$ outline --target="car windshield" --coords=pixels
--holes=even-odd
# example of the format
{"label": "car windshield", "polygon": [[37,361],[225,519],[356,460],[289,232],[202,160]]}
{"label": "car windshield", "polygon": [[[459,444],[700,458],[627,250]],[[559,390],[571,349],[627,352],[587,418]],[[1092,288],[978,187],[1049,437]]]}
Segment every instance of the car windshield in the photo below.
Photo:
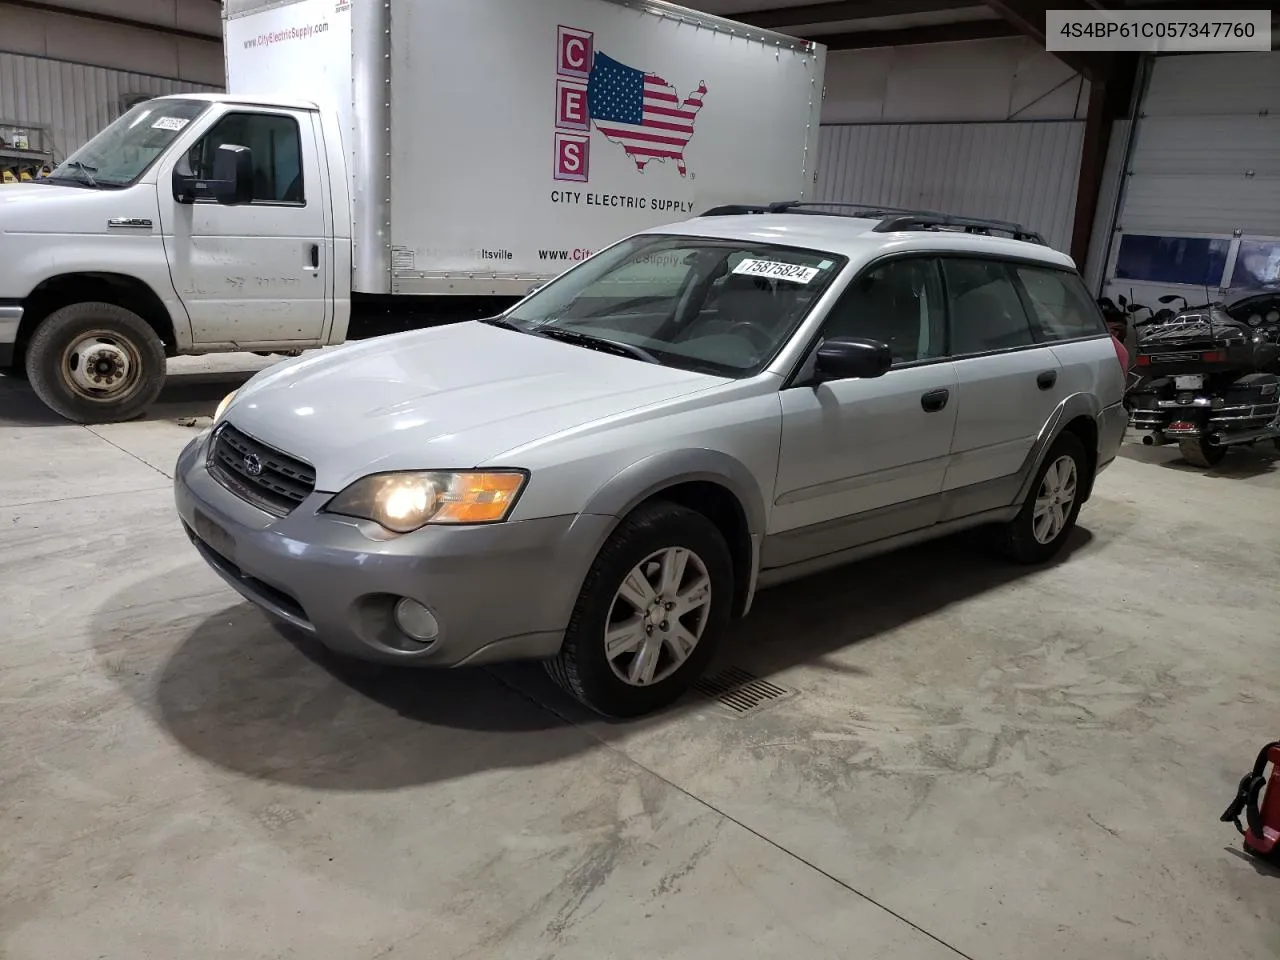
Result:
{"label": "car windshield", "polygon": [[142,175],[188,124],[209,106],[206,101],[157,99],[138,104],[100,132],[55,169],[47,179],[79,183],[89,187],[121,187],[129,185]]}
{"label": "car windshield", "polygon": [[734,378],[756,375],[771,361],[845,264],[845,258],[828,253],[747,241],[648,234],[627,239],[558,278],[490,323],[646,361]]}

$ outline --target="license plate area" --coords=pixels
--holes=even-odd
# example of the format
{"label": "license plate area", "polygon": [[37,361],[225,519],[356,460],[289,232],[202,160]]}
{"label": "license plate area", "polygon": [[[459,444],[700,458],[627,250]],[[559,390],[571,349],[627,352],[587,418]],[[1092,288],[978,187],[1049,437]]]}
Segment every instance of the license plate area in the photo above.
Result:
{"label": "license plate area", "polygon": [[200,511],[195,509],[193,516],[193,529],[197,536],[211,549],[231,562],[235,562],[235,543],[230,534]]}
{"label": "license plate area", "polygon": [[1181,391],[1186,390],[1198,390],[1203,388],[1204,384],[1204,375],[1175,375],[1174,380],[1175,390]]}

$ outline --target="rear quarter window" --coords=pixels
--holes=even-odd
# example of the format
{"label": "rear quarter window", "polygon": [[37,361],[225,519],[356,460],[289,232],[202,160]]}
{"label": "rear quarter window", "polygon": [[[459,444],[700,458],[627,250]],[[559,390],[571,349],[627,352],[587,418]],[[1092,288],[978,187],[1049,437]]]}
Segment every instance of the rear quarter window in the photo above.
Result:
{"label": "rear quarter window", "polygon": [[1089,296],[1080,278],[1072,272],[1018,264],[1014,270],[1027,300],[1032,322],[1043,341],[1058,341],[1107,334],[1105,323],[1096,304]]}

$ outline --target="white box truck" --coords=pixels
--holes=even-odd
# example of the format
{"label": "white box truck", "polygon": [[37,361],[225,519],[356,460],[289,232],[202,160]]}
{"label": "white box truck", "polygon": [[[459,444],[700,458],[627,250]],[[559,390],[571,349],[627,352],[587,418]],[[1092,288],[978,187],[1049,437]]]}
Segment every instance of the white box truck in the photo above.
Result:
{"label": "white box truck", "polygon": [[812,195],[825,48],[653,0],[226,0],[224,36],[230,94],[164,96],[136,106],[61,164],[47,181],[0,188],[0,367],[18,364],[46,405],[78,423],[135,418],[159,395],[167,356],[233,351],[294,352],[395,329],[494,314],[536,286],[631,232],[726,203],[757,203]]}

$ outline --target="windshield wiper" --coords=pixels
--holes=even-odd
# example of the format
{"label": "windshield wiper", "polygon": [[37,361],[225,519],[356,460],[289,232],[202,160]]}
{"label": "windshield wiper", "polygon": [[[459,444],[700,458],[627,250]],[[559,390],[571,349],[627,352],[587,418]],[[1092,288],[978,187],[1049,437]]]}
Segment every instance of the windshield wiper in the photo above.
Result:
{"label": "windshield wiper", "polygon": [[96,189],[100,186],[94,177],[93,173],[97,168],[88,166],[81,161],[75,160],[68,160],[65,165],[83,174],[83,177],[74,178]]}
{"label": "windshield wiper", "polygon": [[523,328],[518,326],[507,318],[500,316],[481,318],[479,322],[501,328],[521,332],[528,332]]}
{"label": "windshield wiper", "polygon": [[577,331],[554,328],[541,327],[532,331],[535,335],[581,346],[618,356],[623,356],[655,364],[661,365],[661,361],[651,353],[637,346],[592,335]]}

